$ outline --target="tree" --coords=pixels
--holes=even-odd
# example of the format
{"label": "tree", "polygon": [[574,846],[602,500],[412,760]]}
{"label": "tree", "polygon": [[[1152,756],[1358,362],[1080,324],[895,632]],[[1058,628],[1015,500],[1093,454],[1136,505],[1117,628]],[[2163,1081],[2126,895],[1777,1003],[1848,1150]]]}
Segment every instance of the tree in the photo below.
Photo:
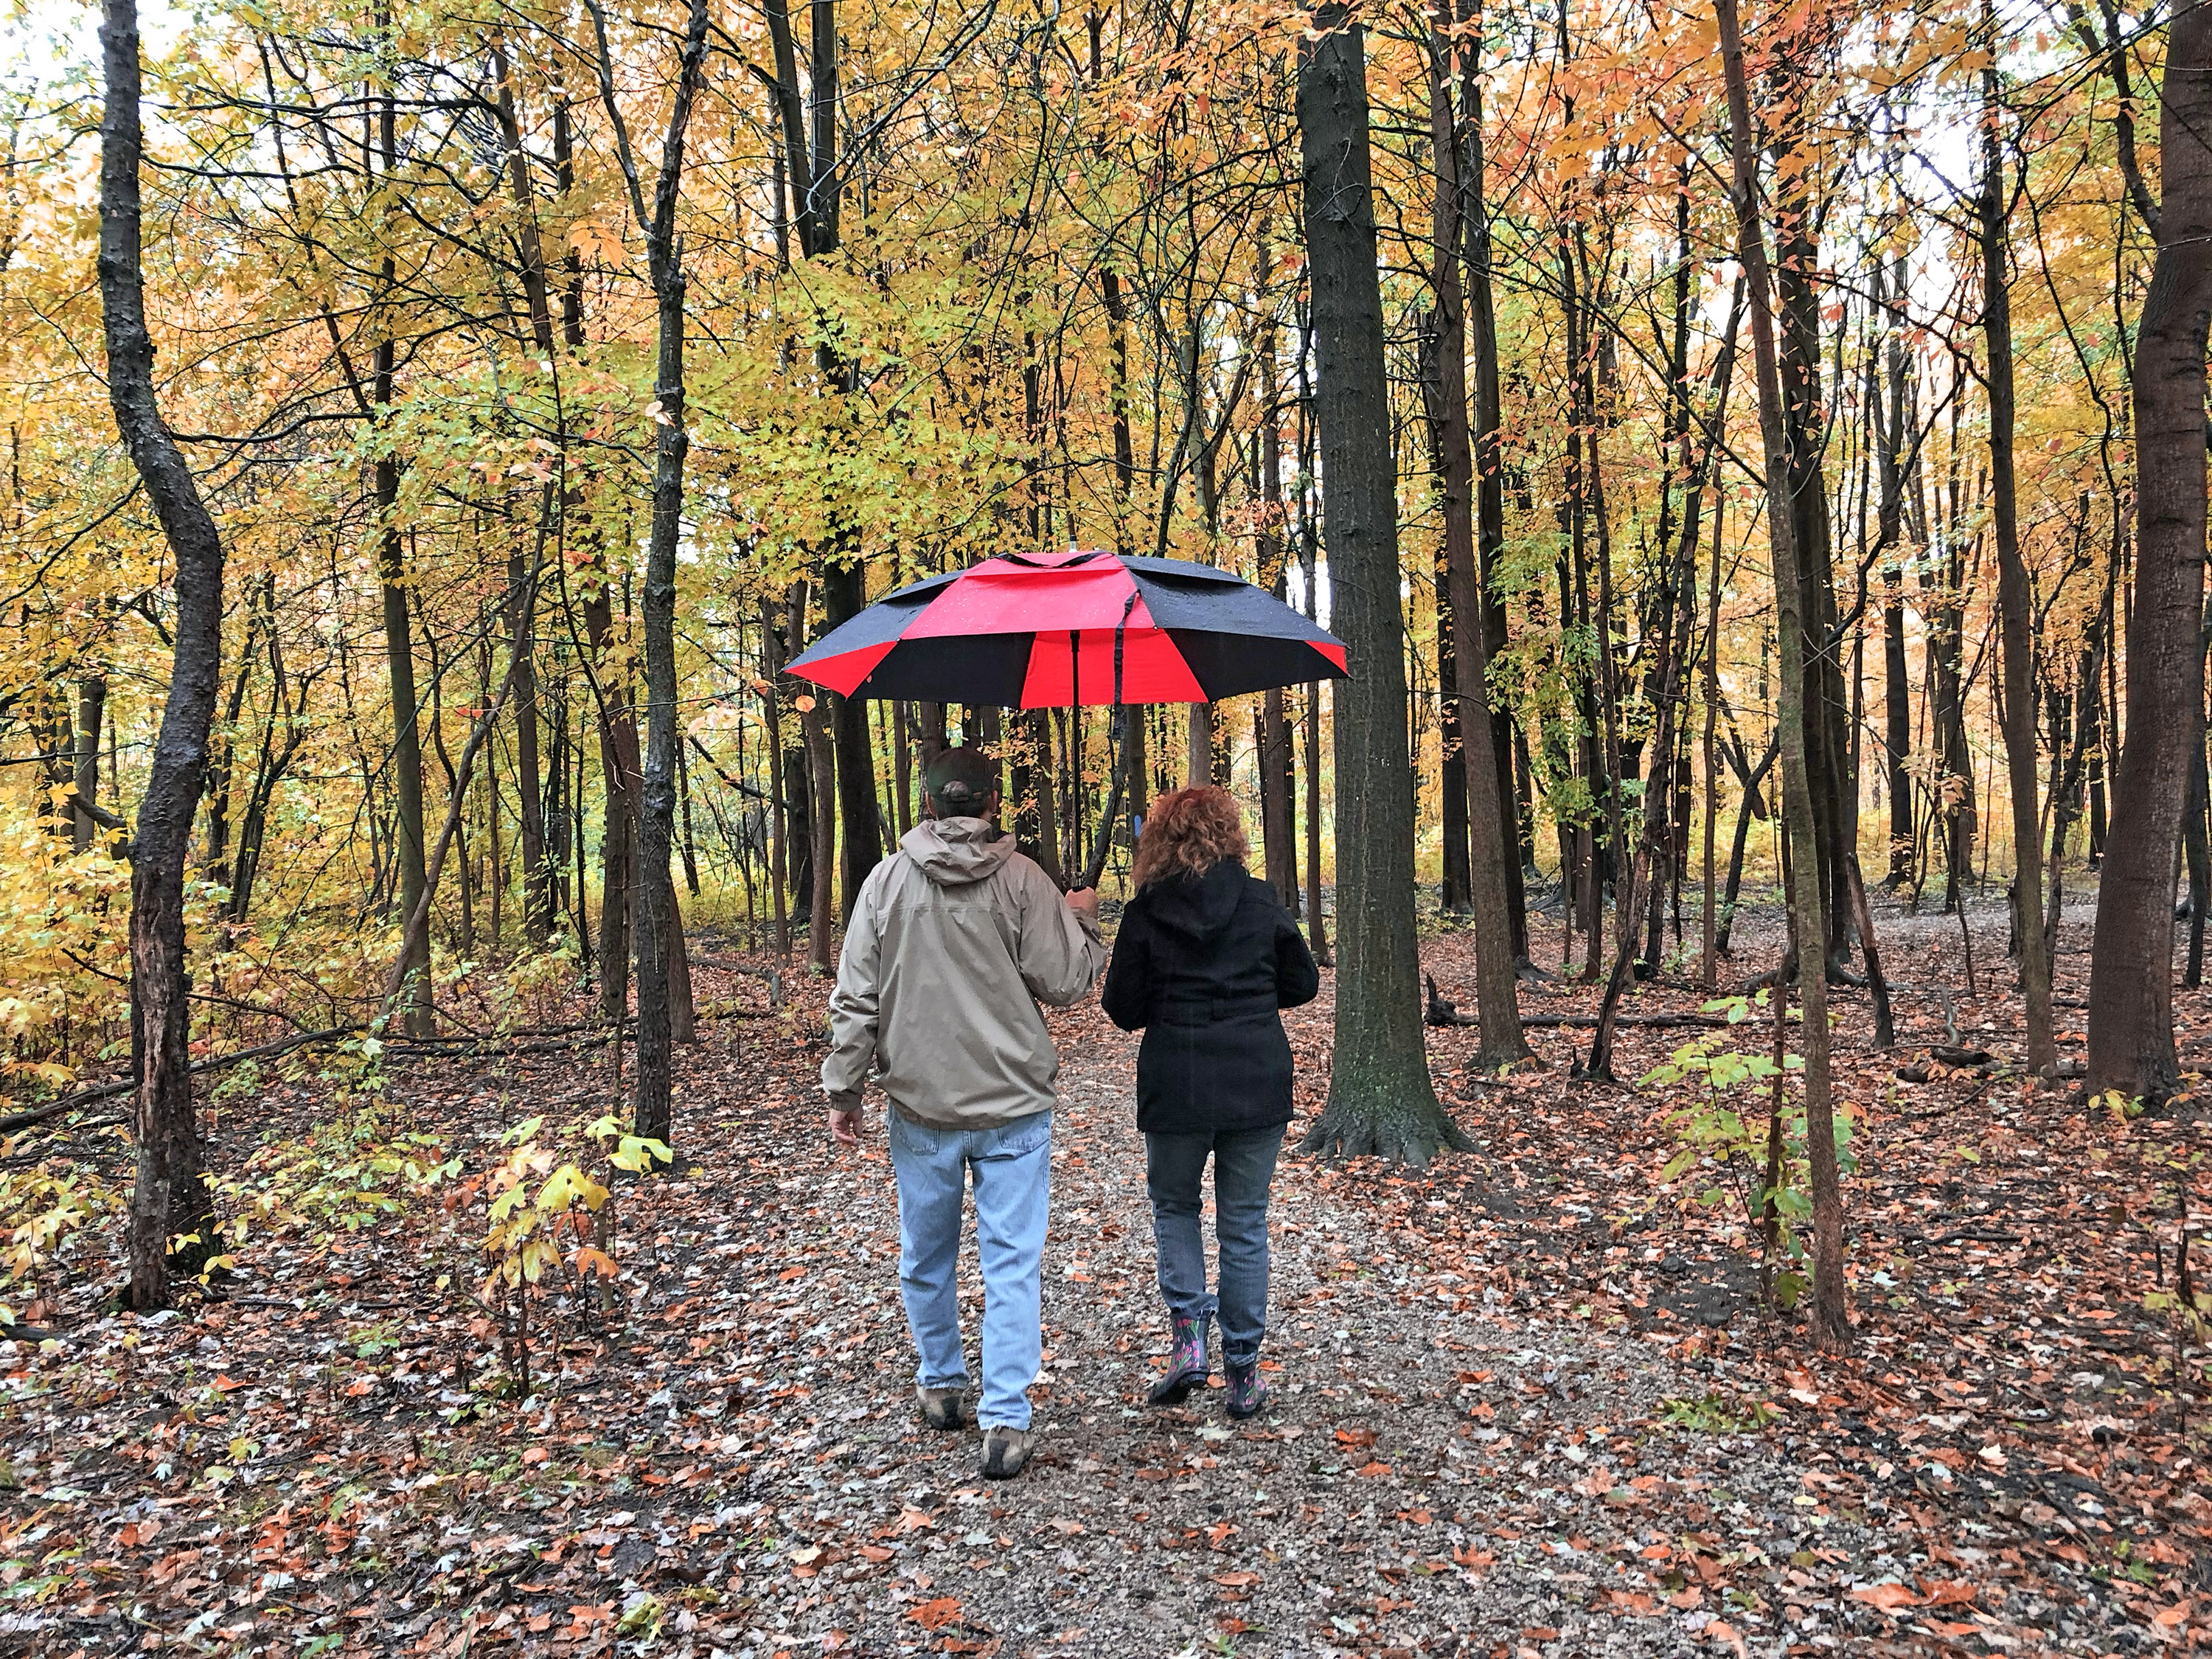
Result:
{"label": "tree", "polygon": [[1439,1107],[1425,1062],[1413,921],[1413,784],[1409,757],[1393,454],[1376,437],[1389,429],[1371,180],[1364,31],[1339,0],[1316,11],[1316,38],[1300,43],[1297,85],[1305,229],[1316,364],[1316,404],[1321,438],[1323,531],[1334,629],[1346,643],[1353,673],[1334,690],[1338,929],[1334,1048],[1328,1104],[1302,1145],[1341,1156],[1375,1152],[1424,1165],[1441,1146],[1465,1151],[1470,1144]]}
{"label": "tree", "polygon": [[1793,867],[1788,897],[1800,969],[1797,977],[1802,1016],[1806,1140],[1814,1208],[1814,1339],[1827,1352],[1844,1352],[1851,1343],[1844,1282],[1844,1259],[1841,1201],[1832,1113],[1826,975],[1821,969],[1826,921],[1808,763],[1811,684],[1804,651],[1798,557],[1791,510],[1793,459],[1776,344],[1772,277],[1759,207],[1757,146],[1750,110],[1742,41],[1735,0],[1715,0],[1730,123],[1734,203],[1753,333],[1779,655],[1778,731],[1783,769],[1784,823]]}
{"label": "tree", "polygon": [[616,93],[604,13],[596,0],[587,0],[598,46],[600,88],[632,210],[645,232],[657,325],[655,465],[642,606],[647,722],[640,815],[637,931],[638,1058],[634,1133],[666,1144],[672,1135],[672,945],[678,938],[670,865],[674,833],[678,732],[674,622],[677,594],[677,550],[682,528],[685,461],[690,442],[684,412],[684,276],[676,228],[688,128],[703,76],[709,17],[706,0],[690,0],[670,113],[649,210]]}
{"label": "tree", "polygon": [[152,765],[132,834],[131,994],[135,1082],[136,1177],[126,1222],[127,1305],[145,1313],[168,1304],[167,1261],[173,1237],[205,1232],[215,1218],[193,1104],[189,1056],[189,985],[183,905],[185,867],[216,696],[221,651],[223,544],[185,458],[163,421],[155,394],[155,349],[145,313],[141,236],[142,83],[136,0],[106,0],[100,33],[104,74],[98,275],[107,354],[109,396],[118,431],[160,522],[173,562],[176,604],[171,674]]}
{"label": "tree", "polygon": [[[1999,567],[1999,617],[2002,656],[2002,714],[2014,830],[2015,879],[2012,884],[2012,909],[2024,1008],[2027,1064],[2039,1073],[2056,1062],[2050,966],[2044,934],[2038,768],[2038,696],[2030,580],[2021,547],[2014,455],[2015,381],[2008,264],[2007,198],[1997,70],[1993,58],[1983,72],[1982,185],[1979,198],[1992,516]],[[1984,3],[1984,26],[1994,28],[1994,12]]]}
{"label": "tree", "polygon": [[2180,1078],[2172,1018],[2175,863],[2184,799],[2203,730],[2203,591],[2206,540],[2206,343],[2212,324],[2212,8],[2189,5],[2172,22],[2160,90],[2160,195],[2155,216],[2145,212],[2157,249],[2137,334],[2130,392],[2135,430],[2137,537],[2135,599],[2127,634],[2126,716],[2093,943],[2087,1029],[2087,1090],[2154,1101],[2172,1094]]}
{"label": "tree", "polygon": [[1532,1058],[1518,1016],[1516,967],[1507,883],[1516,857],[1505,814],[1487,678],[1487,651],[1475,534],[1476,489],[1466,370],[1466,308],[1462,275],[1463,185],[1458,171],[1465,151],[1452,94],[1459,65],[1447,12],[1433,20],[1430,51],[1431,142],[1435,161],[1432,284],[1436,298],[1437,374],[1435,424],[1443,512],[1451,665],[1458,683],[1443,690],[1457,703],[1468,803],[1469,890],[1477,945],[1478,1068],[1494,1071]]}

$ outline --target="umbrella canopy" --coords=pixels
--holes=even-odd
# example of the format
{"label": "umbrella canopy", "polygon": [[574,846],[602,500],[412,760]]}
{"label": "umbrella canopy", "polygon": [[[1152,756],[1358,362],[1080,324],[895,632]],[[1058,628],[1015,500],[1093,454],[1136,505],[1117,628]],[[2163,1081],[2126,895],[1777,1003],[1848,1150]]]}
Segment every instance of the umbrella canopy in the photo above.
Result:
{"label": "umbrella canopy", "polygon": [[1347,674],[1346,646],[1281,602],[1230,573],[1187,562],[1071,550],[1060,552],[993,556],[962,571],[923,580],[896,591],[830,633],[790,665],[789,672],[845,696],[1029,708],[1200,702]]}

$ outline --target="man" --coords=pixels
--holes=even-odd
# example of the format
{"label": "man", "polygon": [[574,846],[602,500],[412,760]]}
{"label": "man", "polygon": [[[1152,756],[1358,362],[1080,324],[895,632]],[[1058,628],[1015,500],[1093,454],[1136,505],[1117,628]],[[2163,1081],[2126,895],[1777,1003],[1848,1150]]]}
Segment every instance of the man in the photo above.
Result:
{"label": "man", "polygon": [[950,749],[926,771],[925,817],[865,882],[848,925],[830,1008],[831,1052],[822,1070],[834,1139],[859,1145],[862,1087],[875,1060],[890,1104],[885,1125],[899,1198],[902,1293],[919,1360],[915,1390],[924,1421],[940,1431],[961,1430],[965,1369],[956,1278],[965,1185],[972,1171],[978,1240],[986,1290],[978,1423],[984,1431],[981,1474],[994,1480],[1019,1474],[1035,1448],[1027,1392],[1042,1361],[1041,1262],[1048,1222],[1051,1115],[1057,1060],[1037,1003],[1066,1006],[1088,991],[1105,962],[1092,890],[1066,895],[995,826],[995,766],[977,750]]}

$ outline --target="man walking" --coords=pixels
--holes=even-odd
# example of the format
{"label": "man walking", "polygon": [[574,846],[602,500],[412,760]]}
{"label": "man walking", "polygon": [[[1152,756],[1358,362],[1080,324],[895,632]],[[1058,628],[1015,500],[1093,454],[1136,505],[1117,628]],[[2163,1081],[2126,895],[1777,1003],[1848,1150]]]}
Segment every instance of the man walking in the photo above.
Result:
{"label": "man walking", "polygon": [[979,1251],[985,1282],[981,1386],[975,1420],[984,1431],[981,1474],[994,1480],[1018,1475],[1034,1450],[1027,1391],[1042,1362],[1041,1263],[1048,1223],[1051,1115],[1058,1061],[1037,1004],[1066,1006],[1088,991],[1105,962],[1092,890],[1066,895],[995,826],[995,766],[977,750],[951,749],[926,771],[925,817],[865,882],[848,925],[830,1009],[831,1052],[822,1069],[834,1139],[856,1146],[861,1125],[861,1092],[873,1060],[890,1103],[885,1126],[899,1198],[902,1293],[919,1360],[915,1391],[924,1420],[940,1431],[962,1429],[966,1374],[956,1281],[964,1190],[972,1171]]}

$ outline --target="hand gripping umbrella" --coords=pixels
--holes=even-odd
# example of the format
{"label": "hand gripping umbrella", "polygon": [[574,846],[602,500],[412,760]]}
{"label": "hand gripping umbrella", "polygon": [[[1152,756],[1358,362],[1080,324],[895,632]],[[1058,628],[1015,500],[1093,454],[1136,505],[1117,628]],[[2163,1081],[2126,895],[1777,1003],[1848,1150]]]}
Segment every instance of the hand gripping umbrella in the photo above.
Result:
{"label": "hand gripping umbrella", "polygon": [[[1345,644],[1281,602],[1229,573],[1187,562],[1071,550],[1061,552],[1001,556],[898,589],[836,629],[789,665],[789,672],[847,696],[981,704],[1025,708],[1199,702],[1347,675]],[[1110,825],[1118,811],[1123,779],[1117,765],[1105,822]],[[1103,836],[1092,864],[1103,866]]]}

